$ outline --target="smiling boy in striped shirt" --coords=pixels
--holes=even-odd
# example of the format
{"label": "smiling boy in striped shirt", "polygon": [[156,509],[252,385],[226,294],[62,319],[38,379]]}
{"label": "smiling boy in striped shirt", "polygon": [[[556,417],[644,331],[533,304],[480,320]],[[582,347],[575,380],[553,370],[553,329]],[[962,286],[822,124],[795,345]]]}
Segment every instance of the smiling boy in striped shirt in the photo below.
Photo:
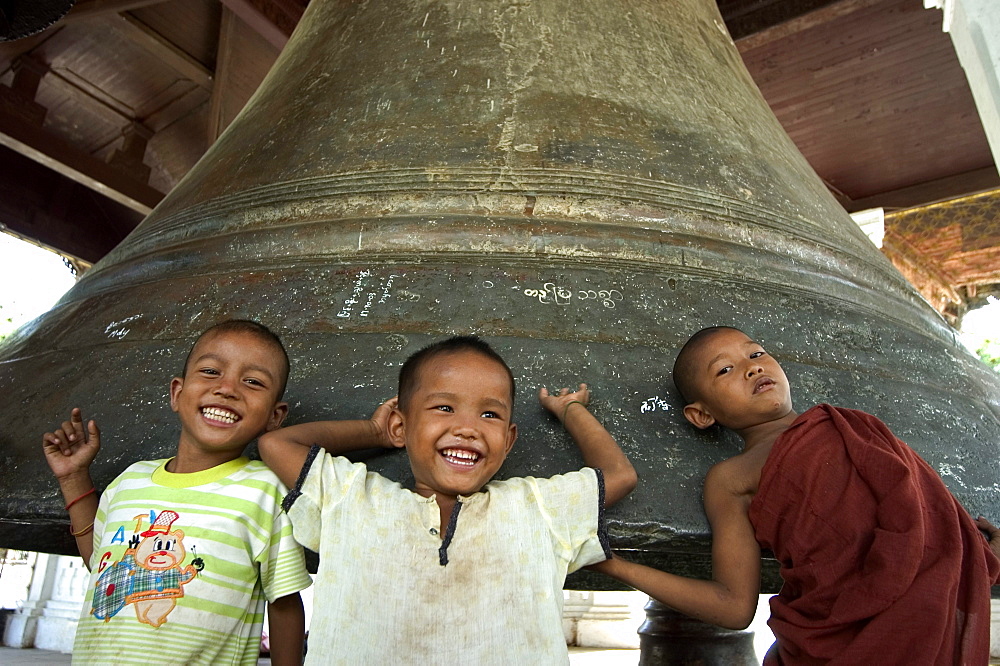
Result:
{"label": "smiling boy in striped shirt", "polygon": [[310,584],[301,548],[293,541],[290,524],[280,505],[286,488],[262,463],[242,457],[246,445],[262,433],[279,427],[287,413],[287,404],[281,401],[288,374],[288,358],[278,337],[257,322],[230,319],[207,330],[197,340],[185,362],[184,373],[170,383],[170,402],[182,425],[176,455],[171,459],[134,462],[98,497],[88,470],[100,447],[100,433],[93,419],[86,426],[78,408],[60,428],[43,436],[43,450],[64,494],[78,548],[92,574],[73,649],[73,663],[146,664],[155,661],[192,664],[257,664],[265,601],[268,605],[272,664],[300,664],[303,653],[304,614],[299,591]]}

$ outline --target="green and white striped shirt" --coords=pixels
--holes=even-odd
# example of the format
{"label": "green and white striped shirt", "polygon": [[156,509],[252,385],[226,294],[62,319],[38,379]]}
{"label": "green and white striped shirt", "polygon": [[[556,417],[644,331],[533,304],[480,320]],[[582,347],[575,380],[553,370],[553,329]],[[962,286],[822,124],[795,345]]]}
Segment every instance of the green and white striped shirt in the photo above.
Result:
{"label": "green and white striped shirt", "polygon": [[176,474],[165,471],[166,460],[136,462],[115,479],[102,496],[95,522],[91,582],[74,643],[73,662],[108,664],[256,664],[265,603],[299,591],[310,585],[301,547],[295,544],[288,519],[280,507],[286,488],[262,462],[240,458],[198,473]]}

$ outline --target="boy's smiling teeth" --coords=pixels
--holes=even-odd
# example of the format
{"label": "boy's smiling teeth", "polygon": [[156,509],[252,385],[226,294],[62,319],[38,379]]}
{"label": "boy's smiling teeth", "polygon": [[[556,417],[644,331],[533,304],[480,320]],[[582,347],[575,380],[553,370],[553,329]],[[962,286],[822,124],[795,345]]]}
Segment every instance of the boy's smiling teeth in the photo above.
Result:
{"label": "boy's smiling teeth", "polygon": [[449,462],[460,465],[473,466],[481,456],[476,452],[464,449],[444,449],[441,453]]}
{"label": "boy's smiling teeth", "polygon": [[210,419],[231,424],[239,420],[241,418],[235,413],[225,409],[214,407],[204,407],[201,411],[204,416]]}

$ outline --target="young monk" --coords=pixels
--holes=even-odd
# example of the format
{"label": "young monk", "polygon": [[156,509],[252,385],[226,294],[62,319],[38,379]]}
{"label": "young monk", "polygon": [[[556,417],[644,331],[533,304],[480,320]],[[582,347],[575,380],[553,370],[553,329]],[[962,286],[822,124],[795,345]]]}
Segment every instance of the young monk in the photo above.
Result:
{"label": "young monk", "polygon": [[[407,359],[400,372],[398,397],[380,406],[370,420],[305,423],[267,433],[258,441],[262,458],[292,489],[284,503],[298,541],[320,553],[307,664],[567,664],[568,654],[562,627],[562,586],[567,573],[610,556],[602,513],[636,486],[635,471],[612,437],[587,410],[589,392],[583,383],[575,393],[563,388],[556,396],[541,388],[538,400],[564,424],[589,467],[550,478],[514,478],[491,482],[515,442],[513,375],[501,357],[477,337],[456,337],[428,346]],[[414,477],[410,490],[340,456],[347,451],[374,447],[405,448]]]}
{"label": "young monk", "polygon": [[974,522],[947,489],[936,472],[876,418],[862,412],[819,404],[800,415],[793,410],[788,382],[779,364],[757,343],[736,328],[718,327],[698,331],[683,347],[674,366],[674,381],[685,402],[684,417],[701,430],[716,424],[733,429],[744,441],[743,452],[710,468],[704,484],[704,505],[712,530],[712,581],[688,579],[615,558],[594,567],[695,618],[730,628],[745,628],[753,618],[759,590],[761,548],[771,549],[781,566],[783,588],[771,601],[770,626],[776,638],[764,664],[986,664],[988,659],[990,624],[990,587],[999,573],[1000,531],[983,518]]}

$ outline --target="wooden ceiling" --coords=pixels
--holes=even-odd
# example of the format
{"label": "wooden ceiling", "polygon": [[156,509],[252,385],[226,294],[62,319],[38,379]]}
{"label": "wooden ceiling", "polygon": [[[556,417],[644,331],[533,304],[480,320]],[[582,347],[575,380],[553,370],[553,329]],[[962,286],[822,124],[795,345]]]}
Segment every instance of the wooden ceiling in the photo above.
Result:
{"label": "wooden ceiling", "polygon": [[[11,231],[92,263],[119,242],[194,164],[243,106],[273,63],[309,0],[78,0],[68,15],[47,30],[0,46],[0,222]],[[941,31],[941,12],[923,9],[921,0],[717,0],[748,69],[783,126],[824,181],[849,211],[878,206],[899,209],[998,187],[1000,181],[965,78],[948,35]]]}
{"label": "wooden ceiling", "polygon": [[871,207],[902,208],[997,186],[1000,181],[974,102],[949,36],[941,31],[941,11],[923,9],[921,0],[850,0],[830,4],[801,18],[736,40],[744,62],[778,119],[816,171],[850,212]]}

